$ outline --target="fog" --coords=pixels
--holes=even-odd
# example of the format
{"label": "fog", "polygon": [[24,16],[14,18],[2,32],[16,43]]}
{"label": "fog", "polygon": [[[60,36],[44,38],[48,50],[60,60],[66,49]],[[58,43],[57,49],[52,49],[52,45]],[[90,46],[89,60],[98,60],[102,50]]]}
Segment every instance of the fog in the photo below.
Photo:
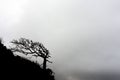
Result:
{"label": "fog", "polygon": [[57,80],[59,80],[58,76],[59,78],[61,76],[66,80],[78,80],[76,79],[71,78],[71,76],[67,73],[73,73],[77,71],[79,72],[83,71],[91,72],[108,71],[115,72],[119,72],[120,68],[120,61],[119,63],[120,57],[120,35],[119,37],[120,31],[120,1],[118,0],[1,0],[0,3],[0,37],[2,37],[4,41],[5,45],[9,46],[9,42],[13,39],[17,39],[21,37],[23,37],[37,41],[42,42],[50,51],[52,58],[53,64],[49,64],[55,72],[57,77]]}

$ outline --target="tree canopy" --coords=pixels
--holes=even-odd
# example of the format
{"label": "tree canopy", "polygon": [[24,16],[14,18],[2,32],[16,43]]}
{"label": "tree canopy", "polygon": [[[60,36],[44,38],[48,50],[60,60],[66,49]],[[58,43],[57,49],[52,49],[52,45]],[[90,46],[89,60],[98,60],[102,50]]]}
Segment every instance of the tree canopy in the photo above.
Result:
{"label": "tree canopy", "polygon": [[33,41],[25,38],[19,38],[21,39],[11,41],[12,44],[14,44],[14,46],[10,48],[13,52],[19,52],[25,54],[25,55],[32,54],[33,56],[40,57],[43,59],[43,69],[46,69],[46,66],[47,62],[51,62],[50,63],[52,62],[47,59],[51,57],[48,49],[44,47],[44,45],[42,43],[36,42]]}

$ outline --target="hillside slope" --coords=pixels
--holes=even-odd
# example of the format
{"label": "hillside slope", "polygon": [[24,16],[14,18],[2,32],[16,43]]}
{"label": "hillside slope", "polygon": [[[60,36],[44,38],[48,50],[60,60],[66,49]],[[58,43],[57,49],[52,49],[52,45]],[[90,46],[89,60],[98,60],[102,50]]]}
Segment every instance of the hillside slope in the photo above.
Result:
{"label": "hillside slope", "polygon": [[46,80],[54,80],[54,76],[53,73],[51,69],[44,70],[37,64],[21,57],[19,56],[14,56],[12,52],[10,51],[12,50],[7,49],[0,41],[0,78],[5,80],[6,79],[14,79],[12,80],[16,79],[14,80],[21,79],[28,79],[26,80],[31,79]]}

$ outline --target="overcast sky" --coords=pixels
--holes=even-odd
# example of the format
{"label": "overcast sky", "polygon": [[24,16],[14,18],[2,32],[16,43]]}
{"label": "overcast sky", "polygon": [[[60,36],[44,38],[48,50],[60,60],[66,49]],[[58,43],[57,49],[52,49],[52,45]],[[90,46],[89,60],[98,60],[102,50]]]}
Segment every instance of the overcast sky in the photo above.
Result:
{"label": "overcast sky", "polygon": [[[52,58],[53,64],[51,64],[57,72],[55,72],[60,74],[65,73],[67,74],[66,71],[72,72],[77,70],[78,71],[85,70],[89,71],[108,70],[120,70],[120,38],[119,33],[120,35],[120,1],[118,0],[0,0],[0,37],[2,37],[6,45],[13,39],[17,39],[21,37],[23,37],[37,41],[41,42],[50,50]],[[76,80],[72,78],[74,77],[66,77],[66,80]]]}

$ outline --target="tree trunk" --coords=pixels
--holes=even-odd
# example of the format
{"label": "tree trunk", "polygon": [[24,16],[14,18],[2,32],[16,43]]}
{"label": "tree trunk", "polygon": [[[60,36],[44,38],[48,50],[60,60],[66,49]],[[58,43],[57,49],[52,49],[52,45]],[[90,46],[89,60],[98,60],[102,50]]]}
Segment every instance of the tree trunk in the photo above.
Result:
{"label": "tree trunk", "polygon": [[46,58],[44,58],[43,65],[43,69],[46,70],[46,62],[47,62]]}

